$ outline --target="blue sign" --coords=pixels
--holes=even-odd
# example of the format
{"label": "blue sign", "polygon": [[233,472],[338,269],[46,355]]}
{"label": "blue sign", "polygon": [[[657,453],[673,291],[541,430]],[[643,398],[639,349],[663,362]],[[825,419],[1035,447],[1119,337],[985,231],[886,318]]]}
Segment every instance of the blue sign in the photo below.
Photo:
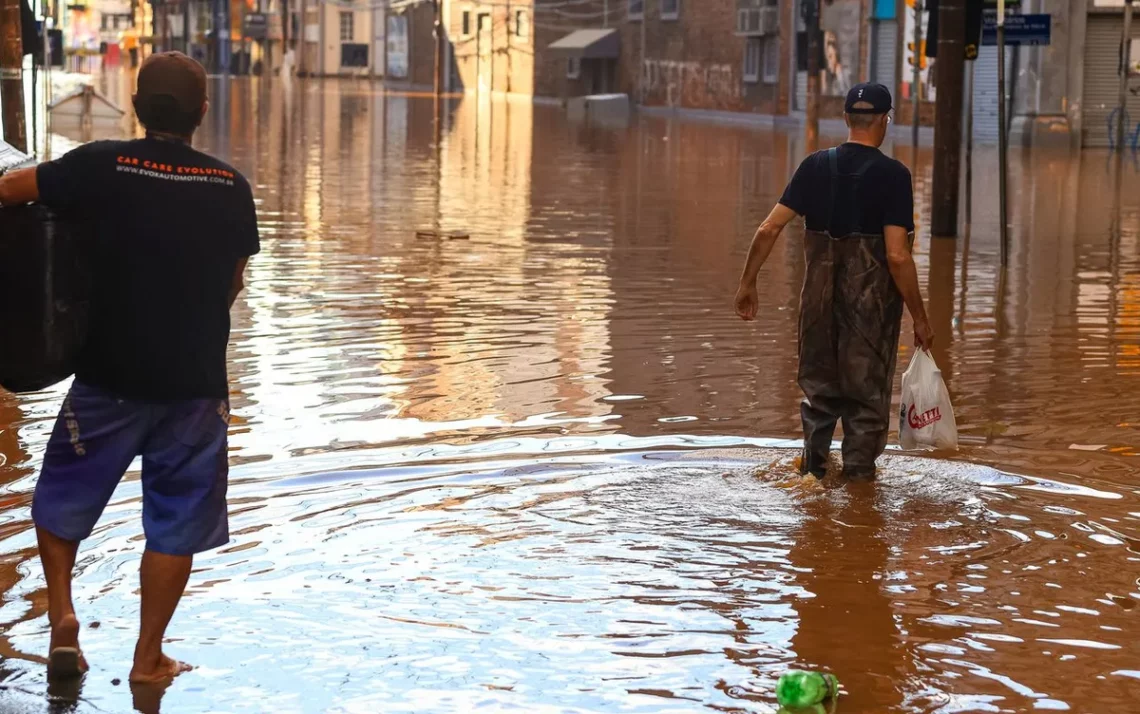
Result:
{"label": "blue sign", "polygon": [[[1043,14],[1007,15],[1005,19],[1005,42],[1007,46],[1034,46],[1049,45],[1051,38],[1051,14]],[[982,46],[997,46],[997,33],[996,12],[987,12],[983,18],[982,41]]]}

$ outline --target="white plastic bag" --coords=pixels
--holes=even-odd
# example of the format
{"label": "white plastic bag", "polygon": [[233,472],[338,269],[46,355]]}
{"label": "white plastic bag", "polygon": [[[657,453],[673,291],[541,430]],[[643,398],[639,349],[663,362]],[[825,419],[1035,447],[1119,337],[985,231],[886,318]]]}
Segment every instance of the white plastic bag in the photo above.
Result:
{"label": "white plastic bag", "polygon": [[900,446],[907,450],[935,448],[957,450],[958,442],[955,418],[947,389],[935,361],[926,350],[918,348],[902,378],[902,395],[899,425]]}

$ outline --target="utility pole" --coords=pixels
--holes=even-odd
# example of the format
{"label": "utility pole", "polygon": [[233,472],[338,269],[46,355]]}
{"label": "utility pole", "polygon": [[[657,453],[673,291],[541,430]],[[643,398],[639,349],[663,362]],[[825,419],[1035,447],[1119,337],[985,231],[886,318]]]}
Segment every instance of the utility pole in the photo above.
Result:
{"label": "utility pole", "polygon": [[921,66],[924,61],[921,43],[923,34],[921,25],[923,8],[922,0],[914,0],[913,4],[914,14],[914,30],[913,37],[911,98],[912,102],[912,145],[916,153],[919,141],[920,115],[921,85]]}
{"label": "utility pole", "polygon": [[433,0],[434,10],[434,28],[435,40],[434,63],[434,134],[437,157],[441,147],[442,131],[442,113],[443,65],[444,35],[442,17],[442,0]]}
{"label": "utility pole", "polygon": [[298,24],[298,34],[296,54],[296,76],[303,77],[307,76],[307,63],[306,59],[307,51],[307,0],[300,0],[300,9],[299,7],[300,18]]}
{"label": "utility pole", "polygon": [[282,0],[281,6],[282,12],[282,36],[283,52],[288,49],[288,45],[291,38],[291,26],[290,5],[289,0]]}
{"label": "utility pole", "polygon": [[802,8],[806,15],[805,20],[807,35],[807,90],[805,120],[805,137],[806,151],[810,153],[818,150],[819,138],[820,70],[820,15],[819,0],[803,0]]}
{"label": "utility pole", "polygon": [[975,85],[976,63],[981,37],[984,9],[984,0],[966,0],[965,41],[965,49],[964,56],[967,63],[965,72],[966,88],[964,92],[966,105],[964,113],[965,136],[965,213],[966,237],[968,242],[972,220],[973,156],[973,116]]}
{"label": "utility pole", "polygon": [[975,61],[971,60],[968,65],[966,76],[967,82],[967,88],[965,92],[966,100],[966,107],[964,113],[965,130],[966,134],[965,141],[965,223],[967,227],[967,236],[972,219],[973,143],[973,114],[975,78]]}
{"label": "utility pole", "polygon": [[936,74],[938,91],[936,101],[932,201],[931,232],[934,237],[952,237],[957,235],[961,158],[963,110],[963,92],[965,65],[966,0],[939,0]]}
{"label": "utility pole", "polygon": [[435,42],[434,61],[434,95],[438,104],[443,88],[443,61],[444,39],[442,16],[442,0],[433,0],[434,18],[434,38]]}
{"label": "utility pole", "polygon": [[645,102],[647,89],[646,84],[646,50],[647,36],[648,0],[643,0],[642,7],[642,13],[640,23],[640,53],[638,87],[638,103],[644,106]]}
{"label": "utility pole", "polygon": [[22,45],[21,0],[0,0],[0,102],[3,106],[3,139],[14,148],[27,154],[27,143],[22,71],[24,54]]}
{"label": "utility pole", "polygon": [[1123,31],[1121,43],[1121,53],[1118,98],[1118,121],[1116,125],[1115,147],[1117,152],[1118,167],[1123,156],[1124,148],[1125,124],[1128,83],[1131,67],[1131,26],[1133,11],[1133,0],[1125,0],[1123,19]]}
{"label": "utility pole", "polygon": [[999,149],[999,222],[1001,264],[1004,269],[1008,265],[1009,251],[1009,243],[1007,213],[1007,144],[1008,140],[1006,112],[1005,41],[1004,17],[1006,0],[998,0],[996,28],[998,55],[998,79]]}

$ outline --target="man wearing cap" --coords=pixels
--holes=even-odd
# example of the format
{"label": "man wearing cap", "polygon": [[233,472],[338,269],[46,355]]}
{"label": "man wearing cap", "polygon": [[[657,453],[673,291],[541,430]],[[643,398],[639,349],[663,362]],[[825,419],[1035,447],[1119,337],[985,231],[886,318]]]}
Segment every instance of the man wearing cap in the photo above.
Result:
{"label": "man wearing cap", "polygon": [[93,277],[89,333],[78,360],[76,374],[48,444],[32,507],[48,592],[50,626],[49,673],[51,677],[77,676],[86,670],[70,589],[79,542],[88,537],[126,469],[141,455],[142,516],[147,545],[141,563],[141,627],[129,680],[136,683],[165,682],[188,668],[161,652],[163,637],[189,578],[193,555],[225,544],[229,539],[226,503],[228,395],[226,352],[230,328],[229,309],[243,285],[242,275],[248,259],[260,249],[251,186],[235,169],[191,147],[191,139],[207,109],[206,76],[202,66],[179,52],[153,54],[140,67],[134,108],[147,136],[139,140],[96,142],[79,147],[59,159],[0,178],[0,205],[39,201],[65,217],[90,223],[94,228]]}
{"label": "man wearing cap", "polygon": [[804,249],[806,266],[800,306],[798,383],[806,396],[800,405],[805,441],[800,471],[824,478],[836,422],[843,421],[843,477],[854,480],[874,480],[876,459],[885,448],[889,427],[892,386],[904,303],[913,318],[916,347],[930,349],[934,337],[926,315],[911,251],[914,212],[911,179],[907,167],[879,152],[890,122],[891,95],[881,84],[862,83],[850,89],[845,101],[845,120],[850,132],[846,144],[810,155],[800,165],[776,207],[758,229],[750,248],[734,304],[739,317],[753,321],[759,309],[756,280],[783,228],[798,214],[805,219]]}

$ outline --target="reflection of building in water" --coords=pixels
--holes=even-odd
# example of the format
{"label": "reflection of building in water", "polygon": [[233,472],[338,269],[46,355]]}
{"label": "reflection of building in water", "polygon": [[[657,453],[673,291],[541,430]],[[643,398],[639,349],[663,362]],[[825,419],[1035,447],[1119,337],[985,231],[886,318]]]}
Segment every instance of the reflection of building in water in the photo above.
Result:
{"label": "reflection of building in water", "polygon": [[535,130],[534,108],[530,103],[465,101],[457,105],[440,152],[438,219],[441,230],[467,232],[494,264],[482,265],[471,257],[472,244],[465,241],[431,241],[422,245],[429,284],[454,285],[459,291],[427,292],[420,298],[408,297],[450,336],[436,341],[434,351],[439,357],[432,376],[439,398],[408,411],[424,419],[474,419],[494,413],[512,421],[560,410],[577,417],[602,415],[609,410],[598,400],[607,394],[600,382],[589,378],[600,371],[608,340],[605,316],[608,281],[604,273],[604,246],[579,240],[575,234],[577,215],[535,215],[535,210],[549,201],[541,190],[574,168],[563,163],[557,147],[540,143]]}
{"label": "reflection of building in water", "polygon": [[[249,266],[249,290],[235,311],[232,349],[235,415],[257,412],[256,441],[275,439],[277,448],[321,447],[335,442],[370,443],[421,434],[441,422],[515,420],[558,411],[577,417],[606,415],[604,382],[588,378],[601,372],[606,353],[608,294],[604,241],[577,239],[578,217],[593,207],[584,203],[575,215],[558,215],[558,199],[537,196],[531,173],[542,176],[542,185],[557,191],[567,168],[562,156],[549,152],[536,161],[532,105],[466,102],[454,107],[437,157],[431,99],[376,93],[347,82],[326,83],[319,94],[296,85],[287,93],[280,84],[231,104],[243,125],[229,127],[230,140],[220,139],[226,122],[209,126],[202,145],[227,156],[251,178],[259,205],[264,250]],[[468,232],[471,240],[416,238],[418,229]],[[530,205],[540,197],[556,219],[534,217]]]}
{"label": "reflection of building in water", "polygon": [[[20,426],[25,416],[19,405],[19,397],[0,389],[0,485],[6,485],[31,474],[30,455],[24,442],[20,436]],[[0,496],[0,513],[12,504],[3,503],[6,499]]]}
{"label": "reflection of building in water", "polygon": [[910,660],[894,620],[891,603],[885,590],[890,552],[883,515],[876,506],[874,486],[864,489],[835,490],[814,496],[803,504],[804,520],[801,530],[793,535],[788,559],[805,594],[794,602],[799,621],[792,642],[797,665],[807,669],[835,672],[847,691],[840,704],[845,711],[896,711],[901,704]]}
{"label": "reflection of building in water", "polygon": [[[781,195],[789,171],[798,161],[788,135],[722,127],[713,132],[684,122],[644,122],[620,148],[620,222],[610,266],[614,293],[612,387],[615,394],[644,396],[644,400],[621,403],[623,430],[640,433],[666,428],[687,432],[718,431],[710,422],[723,415],[753,414],[764,435],[787,435],[798,429],[795,323],[802,269],[802,251],[794,227],[778,242],[764,270],[760,286],[761,314],[756,324],[745,324],[733,314],[732,300],[745,252],[754,230]],[[699,417],[701,424],[683,423],[664,428],[657,420]]]}

